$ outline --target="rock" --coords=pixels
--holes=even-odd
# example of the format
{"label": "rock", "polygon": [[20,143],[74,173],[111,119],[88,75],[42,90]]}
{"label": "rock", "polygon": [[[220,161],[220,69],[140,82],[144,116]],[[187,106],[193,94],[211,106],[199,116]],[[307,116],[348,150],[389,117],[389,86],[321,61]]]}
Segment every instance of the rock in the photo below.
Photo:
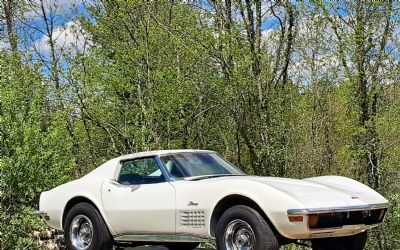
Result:
{"label": "rock", "polygon": [[37,239],[40,246],[41,245],[50,250],[59,250],[64,249],[64,238],[62,232],[52,229],[47,229],[49,230],[39,231],[32,231],[31,236]]}

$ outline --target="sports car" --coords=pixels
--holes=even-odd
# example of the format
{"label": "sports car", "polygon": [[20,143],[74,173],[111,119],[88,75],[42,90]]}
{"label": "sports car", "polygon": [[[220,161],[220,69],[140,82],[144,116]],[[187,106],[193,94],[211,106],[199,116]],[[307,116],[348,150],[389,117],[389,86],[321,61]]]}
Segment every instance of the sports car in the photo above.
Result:
{"label": "sports car", "polygon": [[300,180],[296,179],[267,177],[247,175],[213,151],[203,150],[164,150],[135,153],[112,159],[81,178],[41,193],[38,213],[50,227],[63,231],[67,249],[110,249],[115,245],[164,245],[170,249],[195,249],[200,242],[214,242],[219,250],[272,250],[289,243],[310,244],[315,249],[363,249],[367,238],[367,230],[382,224],[389,204],[385,198],[367,186],[352,179],[338,176],[319,176]]}

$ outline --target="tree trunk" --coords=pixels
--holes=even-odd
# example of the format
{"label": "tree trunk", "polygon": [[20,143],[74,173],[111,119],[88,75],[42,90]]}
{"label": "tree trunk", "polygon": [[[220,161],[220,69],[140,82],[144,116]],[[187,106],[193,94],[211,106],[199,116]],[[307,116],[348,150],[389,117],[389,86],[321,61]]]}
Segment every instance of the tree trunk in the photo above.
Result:
{"label": "tree trunk", "polygon": [[4,15],[6,22],[7,34],[11,48],[11,50],[14,54],[18,52],[18,40],[15,28],[16,2],[13,0],[2,0]]}

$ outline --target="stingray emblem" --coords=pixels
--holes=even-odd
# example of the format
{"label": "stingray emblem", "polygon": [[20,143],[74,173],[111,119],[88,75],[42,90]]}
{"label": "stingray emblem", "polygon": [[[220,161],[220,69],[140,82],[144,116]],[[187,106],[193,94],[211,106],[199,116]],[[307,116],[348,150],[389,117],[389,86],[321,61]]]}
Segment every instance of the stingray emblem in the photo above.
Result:
{"label": "stingray emblem", "polygon": [[191,200],[188,204],[188,206],[198,206],[198,203],[196,203],[192,201]]}

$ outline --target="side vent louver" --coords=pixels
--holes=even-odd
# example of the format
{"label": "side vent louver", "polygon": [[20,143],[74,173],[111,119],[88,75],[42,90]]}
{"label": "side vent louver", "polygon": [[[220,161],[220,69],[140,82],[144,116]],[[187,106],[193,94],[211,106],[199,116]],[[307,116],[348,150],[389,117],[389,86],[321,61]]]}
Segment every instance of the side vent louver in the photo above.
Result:
{"label": "side vent louver", "polygon": [[196,228],[200,228],[205,227],[205,215],[204,211],[181,211],[180,214],[180,224],[185,227]]}

